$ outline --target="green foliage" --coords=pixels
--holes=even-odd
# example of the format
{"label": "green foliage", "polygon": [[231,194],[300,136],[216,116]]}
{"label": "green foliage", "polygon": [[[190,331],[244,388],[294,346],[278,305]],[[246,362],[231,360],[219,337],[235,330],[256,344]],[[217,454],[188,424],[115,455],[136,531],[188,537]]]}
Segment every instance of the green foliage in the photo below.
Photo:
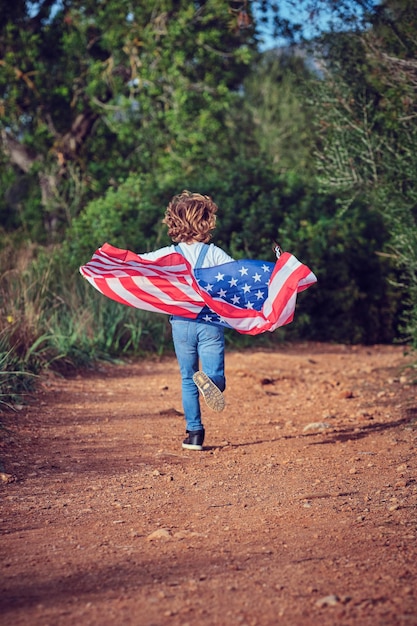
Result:
{"label": "green foliage", "polygon": [[[416,67],[417,48],[411,25],[417,25],[413,2],[385,2],[374,14],[373,28],[358,37],[351,34],[345,35],[342,40],[332,37],[325,38],[329,74],[325,81],[318,82],[315,92],[316,106],[324,112],[320,120],[322,135],[322,148],[319,154],[322,188],[336,192],[346,211],[344,219],[350,213],[352,204],[359,197],[380,214],[387,237],[386,250],[396,262],[397,274],[401,274],[401,282],[394,290],[395,296],[404,298],[403,307],[405,315],[404,326],[405,337],[417,347],[416,307],[417,293],[416,239],[417,221],[417,192],[415,183],[417,176],[417,134],[415,118],[417,112]],[[348,44],[351,53],[346,54],[346,44],[341,48],[341,43]]]}
{"label": "green foliage", "polygon": [[21,394],[32,388],[33,376],[49,369],[62,373],[68,373],[81,366],[85,367],[98,360],[119,358],[125,355],[143,355],[149,352],[161,354],[171,347],[168,316],[154,315],[118,305],[95,292],[81,277],[78,272],[70,269],[59,248],[51,250],[37,248],[25,258],[21,253],[12,262],[14,269],[7,269],[7,260],[3,260],[3,271],[0,277],[0,363],[2,373],[0,377],[0,402],[9,405],[21,400]]}
{"label": "green foliage", "polygon": [[212,195],[219,207],[218,227],[215,237],[216,243],[226,249],[236,258],[263,258],[273,260],[272,242],[279,237],[280,227],[286,213],[295,209],[297,203],[308,196],[308,191],[301,180],[292,174],[283,176],[276,173],[273,167],[260,158],[244,160],[239,158],[227,164],[222,171],[205,172],[195,179],[192,186]]}
{"label": "green foliage", "polygon": [[241,129],[242,137],[252,132],[262,154],[267,161],[271,163],[277,172],[291,172],[296,173],[306,179],[314,174],[314,165],[313,154],[316,138],[313,121],[315,111],[309,105],[307,97],[307,87],[315,77],[312,67],[312,59],[304,49],[279,48],[265,52],[253,67],[253,71],[249,74],[244,83],[245,95],[242,105],[248,116],[248,120]]}
{"label": "green foliage", "polygon": [[117,190],[111,190],[101,202],[93,201],[74,222],[67,248],[70,254],[68,265],[75,266],[87,261],[95,249],[105,241],[117,246],[143,252],[168,243],[160,222],[169,199],[184,187],[211,195],[219,206],[218,227],[213,240],[236,258],[254,258],[273,260],[272,242],[277,239],[283,248],[292,252],[313,269],[319,279],[319,284],[301,296],[295,324],[284,331],[286,336],[358,343],[390,342],[397,336],[403,289],[392,284],[398,277],[386,248],[388,234],[380,215],[362,202],[355,201],[348,212],[341,209],[336,198],[329,194],[319,194],[314,186],[293,175],[280,175],[258,158],[247,161],[237,160],[221,171],[209,170],[179,179],[177,185],[172,177],[156,189],[133,176]]}
{"label": "green foliage", "polygon": [[108,242],[119,247],[145,252],[157,246],[163,235],[161,222],[167,202],[167,196],[154,182],[153,177],[147,176],[131,176],[117,188],[109,188],[106,194],[101,198],[91,201],[73,222],[71,227],[67,232],[67,239],[64,246],[64,251],[68,256],[72,268],[77,268],[83,260],[88,260],[94,250],[103,243]]}
{"label": "green foliage", "polygon": [[169,243],[165,229],[161,223],[168,202],[174,194],[185,188],[211,195],[219,206],[218,227],[215,236],[216,243],[226,249],[237,258],[273,258],[272,241],[278,237],[279,227],[286,213],[292,210],[300,202],[307,204],[313,201],[313,197],[300,178],[293,175],[280,176],[261,159],[243,160],[238,158],[233,161],[194,173],[161,177],[156,183],[151,176],[131,176],[117,189],[109,189],[105,196],[88,204],[68,231],[65,249],[69,251],[72,266],[106,241],[119,247],[132,249],[138,252],[144,252]]}
{"label": "green foliage", "polygon": [[353,204],[348,213],[341,212],[335,200],[328,196],[316,205],[316,218],[312,211],[302,211],[293,216],[287,216],[282,231],[288,240],[293,242],[292,248],[299,258],[310,263],[318,278],[318,285],[310,290],[302,302],[305,316],[302,320],[297,318],[297,330],[302,336],[318,340],[369,344],[391,342],[398,336],[399,315],[402,309],[403,290],[394,284],[399,279],[390,255],[385,252],[388,237],[380,214],[359,202]]}
{"label": "green foliage", "polygon": [[[62,4],[44,0],[37,3],[18,3],[9,19],[3,14],[0,23],[0,128],[3,140],[2,154],[12,186],[18,179],[18,171],[24,172],[34,183],[27,187],[21,214],[12,203],[7,207],[15,213],[14,220],[26,227],[33,238],[57,241],[85,201],[100,196],[109,184],[118,184],[132,172],[147,173],[158,169],[166,172],[193,169],[209,158],[215,159],[221,150],[227,150],[225,118],[230,104],[251,60],[254,43],[251,29],[236,30],[227,3],[221,0],[200,3],[170,2],[133,3],[129,0],[69,0]],[[33,224],[25,210],[36,200],[38,204],[37,223]],[[74,196],[74,175],[78,184],[78,193]]]}
{"label": "green foliage", "polygon": [[28,370],[26,365],[18,357],[10,346],[10,342],[6,332],[4,331],[0,333],[0,413],[8,409],[13,409],[13,406],[22,401],[23,397],[33,390],[35,378],[33,373]]}
{"label": "green foliage", "polygon": [[[236,5],[223,0],[133,3],[129,0],[71,0],[64,3],[38,2],[29,15],[27,3],[17,0],[9,14],[0,8],[0,127],[3,143],[0,152],[0,182],[5,192],[0,199],[2,262],[0,277],[0,358],[5,372],[39,372],[50,367],[63,372],[98,359],[165,351],[171,346],[168,317],[141,312],[107,300],[81,278],[78,269],[104,241],[142,253],[169,243],[161,220],[170,197],[185,188],[211,195],[219,206],[218,227],[213,240],[236,258],[274,259],[271,246],[274,239],[312,268],[319,284],[299,296],[295,322],[274,334],[254,339],[227,332],[227,343],[234,348],[269,344],[289,338],[368,343],[393,341],[407,335],[417,346],[417,270],[416,211],[415,46],[412,4],[406,0],[385,2],[374,10],[369,2],[337,3],[321,1],[345,17],[345,34],[324,40],[327,57],[319,75],[306,68],[306,59],[287,52],[254,56],[255,29],[238,27]],[[354,35],[352,8],[362,6],[360,21],[373,19],[373,26]],[[279,18],[274,23],[289,36],[292,26]],[[9,245],[5,233],[12,233],[14,245]],[[16,388],[27,380],[16,376]],[[272,3],[259,3],[267,12]],[[54,249],[43,245],[54,240]]]}

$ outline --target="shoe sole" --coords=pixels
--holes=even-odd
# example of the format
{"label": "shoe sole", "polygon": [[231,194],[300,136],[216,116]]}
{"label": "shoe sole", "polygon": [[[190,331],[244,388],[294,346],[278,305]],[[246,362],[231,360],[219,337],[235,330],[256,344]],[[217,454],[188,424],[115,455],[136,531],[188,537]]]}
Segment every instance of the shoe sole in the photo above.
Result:
{"label": "shoe sole", "polygon": [[224,397],[221,391],[205,373],[200,370],[193,375],[193,380],[201,393],[208,407],[214,411],[221,412],[225,407],[225,402]]}
{"label": "shoe sole", "polygon": [[182,446],[183,449],[198,451],[202,451],[203,450],[203,446],[202,445],[194,444],[187,444],[183,443]]}

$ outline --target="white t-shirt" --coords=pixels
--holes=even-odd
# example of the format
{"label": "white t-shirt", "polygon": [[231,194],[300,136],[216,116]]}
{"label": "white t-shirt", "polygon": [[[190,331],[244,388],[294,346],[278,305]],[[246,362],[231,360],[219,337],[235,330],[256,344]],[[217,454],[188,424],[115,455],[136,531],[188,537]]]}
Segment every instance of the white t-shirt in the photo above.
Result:
{"label": "white t-shirt", "polygon": [[[202,266],[203,267],[211,267],[234,261],[234,259],[227,254],[220,248],[210,243]],[[182,254],[194,269],[198,259],[201,249],[204,244],[200,242],[186,243],[181,241],[180,246]],[[148,253],[139,254],[140,257],[150,260],[156,260],[163,256],[176,252],[175,245],[170,245]]]}

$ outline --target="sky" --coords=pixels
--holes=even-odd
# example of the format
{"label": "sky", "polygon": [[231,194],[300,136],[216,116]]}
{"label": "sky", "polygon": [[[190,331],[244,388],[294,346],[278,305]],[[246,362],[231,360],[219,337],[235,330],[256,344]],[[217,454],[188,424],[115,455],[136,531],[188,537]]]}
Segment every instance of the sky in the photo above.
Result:
{"label": "sky", "polygon": [[[296,9],[293,3],[283,0],[279,3],[279,13],[282,18],[287,19],[291,22],[298,22],[303,24],[303,34],[305,38],[312,39],[321,32],[325,31],[330,24],[331,20],[331,16],[330,11],[323,10],[311,20],[308,9],[300,7],[299,3]],[[260,49],[265,50],[283,45],[287,45],[288,41],[283,38],[273,38],[270,27],[261,25],[260,31],[263,41]],[[359,6],[354,1],[346,4],[351,6],[352,14],[360,15]],[[255,14],[255,19],[257,15],[256,4],[254,2]],[[341,23],[340,27],[343,31],[343,26]],[[374,4],[378,4],[377,0]]]}

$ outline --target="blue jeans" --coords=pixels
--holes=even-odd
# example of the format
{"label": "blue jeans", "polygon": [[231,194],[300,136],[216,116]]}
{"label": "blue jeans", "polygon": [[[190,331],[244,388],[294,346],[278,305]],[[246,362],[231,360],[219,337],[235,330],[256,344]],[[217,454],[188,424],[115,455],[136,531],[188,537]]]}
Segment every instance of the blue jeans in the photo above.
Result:
{"label": "blue jeans", "polygon": [[[193,374],[200,369],[205,372],[221,391],[225,390],[224,359],[224,332],[222,327],[188,320],[175,318],[171,318],[173,342],[182,380],[182,401],[187,431],[197,431],[202,429],[201,415],[198,389],[193,380]],[[201,363],[201,368],[199,366],[199,359]]]}

